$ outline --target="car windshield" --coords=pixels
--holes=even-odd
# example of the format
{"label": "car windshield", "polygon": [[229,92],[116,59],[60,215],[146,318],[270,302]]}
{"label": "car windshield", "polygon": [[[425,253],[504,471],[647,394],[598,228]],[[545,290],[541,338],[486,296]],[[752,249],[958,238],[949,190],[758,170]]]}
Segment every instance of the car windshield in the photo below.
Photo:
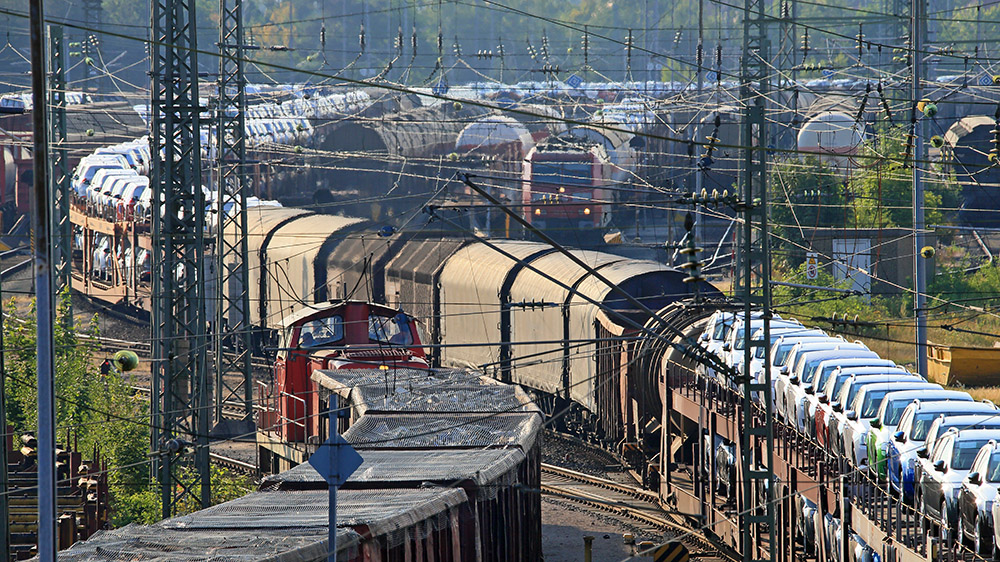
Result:
{"label": "car windshield", "polygon": [[786,344],[779,345],[776,351],[773,363],[774,363],[774,366],[779,367],[784,366],[787,358],[795,343],[784,343]]}
{"label": "car windshield", "polygon": [[806,362],[803,370],[802,381],[805,383],[811,383],[819,365],[824,359],[815,359],[810,361]]}
{"label": "car windshield", "polygon": [[735,341],[733,347],[735,349],[743,349],[744,347],[745,330],[741,327],[736,333]]}
{"label": "car windshield", "polygon": [[990,456],[987,469],[987,480],[990,482],[1000,482],[1000,450],[994,449]]}
{"label": "car windshield", "polygon": [[818,374],[818,378],[815,383],[819,389],[825,388],[831,374],[835,371],[838,366],[836,365],[828,365],[821,370]]}
{"label": "car windshield", "polygon": [[728,337],[733,320],[729,318],[724,317],[723,320],[716,323],[712,339],[721,341],[726,339]]}
{"label": "car windshield", "polygon": [[951,468],[959,470],[969,470],[980,449],[989,442],[989,439],[975,439],[973,440],[965,440],[956,442]]}
{"label": "car windshield", "polygon": [[827,390],[826,394],[831,402],[836,400],[840,393],[844,382],[847,380],[848,376],[842,374],[830,379],[827,384]]}
{"label": "car windshield", "polygon": [[929,412],[927,413],[919,413],[914,416],[914,420],[912,424],[910,438],[917,441],[921,441],[925,440],[930,428],[934,421],[942,412]]}
{"label": "car windshield", "polygon": [[852,405],[857,395],[860,390],[864,385],[860,384],[851,385],[845,400],[842,401],[842,404],[846,406]]}
{"label": "car windshield", "polygon": [[781,334],[776,334],[778,335],[772,333],[770,340],[770,344],[765,347],[759,347],[755,350],[754,357],[760,359],[764,358],[765,354],[782,336]]}
{"label": "car windshield", "polygon": [[859,414],[859,418],[866,418],[875,416],[886,394],[891,390],[886,389],[884,390],[880,390],[870,391],[865,394],[864,401],[861,405]]}
{"label": "car windshield", "polygon": [[901,418],[907,406],[912,403],[913,399],[898,399],[896,400],[892,400],[888,403],[885,414],[883,424],[886,425],[898,425]]}

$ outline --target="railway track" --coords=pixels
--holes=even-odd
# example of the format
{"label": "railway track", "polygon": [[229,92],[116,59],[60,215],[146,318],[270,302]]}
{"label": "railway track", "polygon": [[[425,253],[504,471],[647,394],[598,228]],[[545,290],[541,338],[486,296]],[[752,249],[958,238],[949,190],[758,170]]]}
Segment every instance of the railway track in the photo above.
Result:
{"label": "railway track", "polygon": [[212,452],[209,453],[211,462],[238,472],[257,476],[259,471],[256,465]]}
{"label": "railway track", "polygon": [[675,536],[689,547],[690,557],[709,561],[732,562],[740,559],[724,545],[707,535],[695,530],[696,526],[679,515],[666,512],[660,507],[657,494],[646,489],[627,485],[556,466],[542,462],[542,490],[561,498],[612,514],[657,536]]}

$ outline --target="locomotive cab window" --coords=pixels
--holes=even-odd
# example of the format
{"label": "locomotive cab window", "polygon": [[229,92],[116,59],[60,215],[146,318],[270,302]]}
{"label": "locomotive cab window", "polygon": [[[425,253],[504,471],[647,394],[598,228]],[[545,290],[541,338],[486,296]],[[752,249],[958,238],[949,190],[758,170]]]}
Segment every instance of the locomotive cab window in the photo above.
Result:
{"label": "locomotive cab window", "polygon": [[374,315],[369,315],[369,338],[371,342],[395,345],[412,345],[413,340],[410,328],[410,319],[404,312],[391,317]]}
{"label": "locomotive cab window", "polygon": [[332,344],[341,341],[344,335],[343,319],[339,314],[325,318],[316,319],[305,323],[300,327],[298,342],[298,347],[312,347]]}

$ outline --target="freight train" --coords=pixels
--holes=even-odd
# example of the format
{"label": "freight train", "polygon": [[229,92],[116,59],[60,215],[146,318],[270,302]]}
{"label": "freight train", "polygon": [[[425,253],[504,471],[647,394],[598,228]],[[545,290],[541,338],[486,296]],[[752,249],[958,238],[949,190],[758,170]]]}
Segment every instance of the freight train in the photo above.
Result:
{"label": "freight train", "polygon": [[[278,366],[278,397],[292,405],[300,400],[321,402],[323,407],[307,411],[284,406],[279,409],[293,417],[258,420],[275,433],[293,441],[307,428],[319,442],[329,437],[329,416],[333,416],[338,431],[362,455],[362,464],[337,491],[337,560],[347,562],[424,560],[428,562],[516,562],[541,560],[540,462],[542,415],[522,390],[461,370],[426,368],[416,323],[404,313],[366,302],[343,302],[309,309],[285,319],[291,336],[283,341],[288,352]],[[213,507],[146,526],[133,525],[98,533],[58,555],[63,560],[80,562],[124,558],[157,561],[259,560],[317,562],[328,560],[328,483],[309,463],[265,477],[258,491]],[[316,387],[312,392],[292,386],[308,364],[318,368],[309,372]],[[278,470],[277,465],[263,464],[265,472]]]}
{"label": "freight train", "polygon": [[[328,302],[358,299],[380,302],[420,318],[430,350],[425,359],[429,365],[471,368],[532,389],[538,396],[539,405],[548,415],[564,410],[559,422],[614,448],[624,439],[635,441],[637,429],[651,422],[648,412],[635,412],[629,405],[625,390],[611,380],[601,365],[625,349],[624,344],[645,321],[643,314],[568,258],[545,244],[523,241],[470,239],[424,229],[389,234],[359,219],[315,214],[303,209],[250,208],[250,323],[257,327],[262,348],[279,349],[279,385],[285,376],[280,371],[289,342],[295,343],[294,318]],[[593,251],[576,251],[576,255],[654,310],[696,294],[718,297],[722,295],[706,283],[696,287],[684,282],[687,273],[654,263]],[[307,372],[301,373],[292,393],[276,386],[272,392],[308,396],[314,389]],[[291,419],[313,399],[288,400],[274,415]],[[308,442],[315,430],[280,436],[277,441]],[[267,437],[271,453],[277,454],[288,447]],[[288,454],[289,462],[301,462],[304,456]],[[644,381],[650,394],[656,394],[652,381]]]}
{"label": "freight train", "polygon": [[[388,313],[402,307],[421,319],[421,341],[431,344],[421,360],[433,367],[463,367],[525,388],[554,427],[592,441],[618,454],[666,504],[686,513],[702,513],[704,523],[716,527],[735,546],[739,545],[730,510],[746,504],[740,493],[743,410],[739,376],[774,384],[773,404],[764,404],[756,395],[750,407],[757,422],[776,407],[774,474],[773,488],[757,488],[758,501],[787,497],[776,510],[781,528],[811,556],[820,551],[833,560],[860,560],[875,553],[886,556],[879,529],[889,525],[907,525],[892,549],[900,557],[926,556],[926,530],[932,529],[949,548],[964,549],[962,537],[987,550],[994,530],[992,511],[961,490],[990,482],[953,481],[945,494],[932,496],[938,464],[964,475],[979,449],[953,456],[941,446],[927,452],[924,460],[892,464],[890,452],[900,437],[891,429],[918,392],[920,401],[966,400],[885,361],[863,346],[791,321],[778,321],[761,353],[770,353],[772,372],[763,373],[761,359],[741,367],[742,333],[761,339],[759,317],[745,328],[739,308],[706,283],[684,283],[686,274],[657,264],[595,252],[571,251],[591,268],[581,267],[562,252],[544,245],[522,241],[454,238],[420,229],[380,236],[362,223],[344,219],[319,233],[317,215],[260,208],[254,223],[270,226],[253,236],[281,247],[294,245],[303,259],[296,263],[302,277],[278,277],[266,283],[283,292],[283,301],[312,309],[359,294],[388,303]],[[867,497],[888,501],[886,486],[915,490],[916,503],[894,524],[872,508]],[[983,446],[983,431],[999,432],[983,419],[966,443],[961,430],[947,434],[948,447]],[[320,392],[320,377],[305,370],[300,378],[310,380],[298,399]],[[268,247],[261,247],[261,272],[273,270]],[[390,347],[399,361],[416,360],[403,346]],[[751,437],[750,448],[761,462],[762,438]],[[281,315],[265,294],[261,309]],[[850,484],[845,487],[826,485],[835,476]],[[265,218],[283,212],[284,222]],[[924,435],[906,435],[901,438],[920,441]],[[937,506],[925,499],[942,498]]]}

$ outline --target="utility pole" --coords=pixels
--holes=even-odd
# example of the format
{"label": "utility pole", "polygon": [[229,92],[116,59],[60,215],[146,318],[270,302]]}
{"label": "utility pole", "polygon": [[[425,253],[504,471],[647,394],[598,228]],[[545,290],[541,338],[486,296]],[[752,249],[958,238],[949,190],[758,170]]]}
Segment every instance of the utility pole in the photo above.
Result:
{"label": "utility pole", "polygon": [[99,53],[101,44],[101,39],[98,30],[102,23],[103,4],[101,0],[82,0],[84,27],[84,39],[81,45],[81,51],[84,59],[83,70],[84,78],[83,87],[88,88],[92,87],[96,90],[100,90],[100,86],[103,80],[99,79],[91,81],[95,76],[96,65],[100,57]]}
{"label": "utility pole", "polygon": [[[770,81],[770,63],[764,0],[744,0],[743,19],[743,42],[740,78],[740,98],[743,104],[743,120],[740,139],[742,157],[740,180],[741,201],[738,208],[743,219],[743,224],[735,287],[744,304],[743,317],[745,338],[743,369],[739,383],[742,393],[742,431],[740,435],[741,497],[739,524],[741,536],[741,551],[744,562],[759,561],[761,536],[767,534],[766,560],[776,561],[776,537],[773,464],[773,419],[769,354],[771,309],[767,182],[767,132],[769,128],[765,113]],[[757,348],[765,348],[762,380],[754,381],[749,378],[749,367]],[[754,312],[762,312],[764,338],[754,341],[751,328]],[[756,493],[763,489],[767,495],[762,505],[758,501]],[[760,413],[753,399],[755,395],[760,396],[763,407]]]}
{"label": "utility pole", "polygon": [[[66,107],[66,57],[63,26],[49,25],[49,110],[50,114],[49,129],[49,154],[51,158],[50,175],[52,200],[52,266],[56,294],[69,287],[71,282],[72,240],[72,225],[70,221],[70,201],[71,179],[67,146]],[[72,314],[67,315],[67,321],[72,322]]]}
{"label": "utility pole", "polygon": [[[921,117],[918,113],[915,117],[912,140],[913,144],[912,179],[913,183],[914,273],[914,301],[917,373],[922,376],[927,377],[927,329],[926,308],[927,258],[922,257],[922,250],[925,246],[924,187],[921,168],[926,160],[926,145],[923,139]],[[926,37],[925,0],[912,0],[910,27],[912,53],[911,58],[912,71],[911,80],[912,103],[917,104],[922,98],[922,81],[924,76],[923,51]]]}
{"label": "utility pole", "polygon": [[[196,32],[195,0],[153,0],[152,95],[153,212],[152,236],[154,240],[152,329],[154,366],[152,381],[152,450],[156,453],[153,464],[161,487],[162,515],[167,518],[175,512],[177,503],[186,497],[193,498],[206,508],[210,502],[208,433],[211,414],[207,390],[207,369],[204,258],[204,197],[201,187],[200,111]],[[191,454],[194,458],[194,473],[184,479],[177,469]]]}
{"label": "utility pole", "polygon": [[[698,0],[698,33],[696,49],[696,68],[697,100],[699,104],[704,103],[704,6],[705,0]],[[695,204],[694,213],[696,219],[695,228],[688,232],[688,236],[694,237],[697,245],[703,247],[708,247],[705,237],[705,220],[706,215],[699,206]],[[708,166],[698,165],[695,177],[695,194],[700,194],[704,187],[704,177],[707,172]],[[698,127],[699,133],[703,131],[702,127]],[[696,137],[692,142],[699,142]],[[717,68],[717,72],[722,70]]]}
{"label": "utility pole", "polygon": [[797,135],[799,120],[797,109],[798,98],[796,53],[797,45],[797,27],[796,23],[797,11],[797,0],[780,0],[781,17],[779,21],[780,29],[780,37],[779,54],[777,64],[778,78],[778,85],[783,106],[787,108],[784,119],[776,125],[776,147],[783,149],[794,149],[797,145]]}
{"label": "utility pole", "polygon": [[57,542],[56,525],[55,420],[54,381],[54,315],[50,248],[49,185],[46,96],[44,20],[43,0],[31,0],[29,4],[30,16],[30,44],[33,105],[33,186],[34,190],[32,220],[34,251],[34,270],[36,297],[36,343],[38,446],[37,454],[38,500],[38,557],[41,562],[54,562]]}
{"label": "utility pole", "polygon": [[[222,420],[222,405],[233,396],[241,398],[244,425],[239,431],[252,430],[253,386],[250,349],[248,276],[247,203],[250,182],[246,166],[245,122],[246,102],[246,82],[244,70],[245,47],[243,29],[242,0],[220,0],[220,63],[216,130],[218,177],[216,252],[217,260],[217,301],[214,337],[216,379],[215,384],[216,424]],[[240,382],[232,386],[226,379],[227,374]],[[228,341],[231,354],[223,353]]]}
{"label": "utility pole", "polygon": [[[7,433],[7,423],[5,377],[5,356],[4,352],[3,316],[0,312],[0,427],[4,433],[3,438],[0,442],[0,526],[0,555],[4,556],[3,561],[8,562],[10,558],[10,535],[9,502],[8,493],[9,487]],[[0,303],[3,303],[2,290],[2,280],[0,280]]]}

